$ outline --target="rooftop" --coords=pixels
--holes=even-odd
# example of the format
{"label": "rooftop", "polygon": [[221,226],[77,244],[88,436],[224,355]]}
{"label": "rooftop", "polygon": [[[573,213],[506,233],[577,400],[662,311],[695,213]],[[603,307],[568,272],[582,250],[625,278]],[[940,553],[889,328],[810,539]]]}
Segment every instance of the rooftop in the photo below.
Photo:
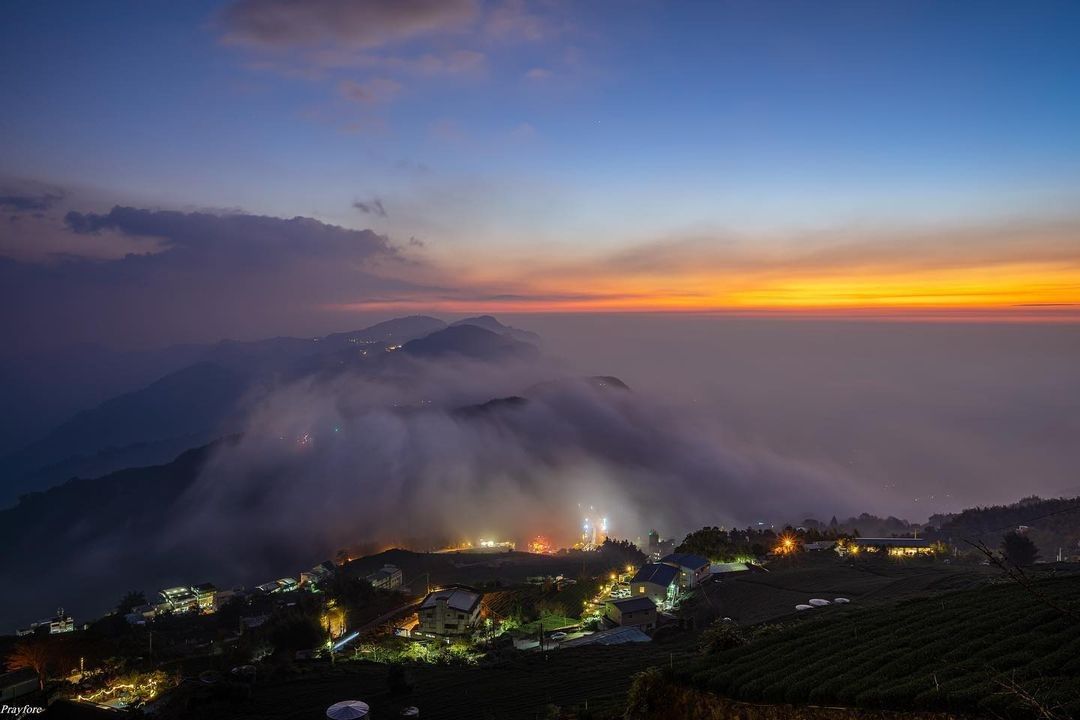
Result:
{"label": "rooftop", "polygon": [[464,612],[471,612],[479,603],[481,599],[481,593],[461,588],[447,588],[430,592],[421,605],[421,609],[434,608],[440,599],[445,599],[448,607]]}
{"label": "rooftop", "polygon": [[634,642],[648,642],[652,639],[637,627],[619,627],[612,629],[601,631],[563,642],[560,647],[565,648],[593,645],[613,645]]}
{"label": "rooftop", "polygon": [[709,560],[699,555],[684,553],[674,553],[661,558],[660,563],[676,565],[684,568],[696,570],[709,565]]}
{"label": "rooftop", "polygon": [[676,579],[678,572],[677,568],[671,565],[650,563],[642,566],[634,576],[630,582],[648,582],[664,586],[672,584]]}
{"label": "rooftop", "polygon": [[618,608],[621,613],[633,612],[641,610],[656,610],[655,604],[649,597],[639,597],[614,601],[610,601],[610,604]]}

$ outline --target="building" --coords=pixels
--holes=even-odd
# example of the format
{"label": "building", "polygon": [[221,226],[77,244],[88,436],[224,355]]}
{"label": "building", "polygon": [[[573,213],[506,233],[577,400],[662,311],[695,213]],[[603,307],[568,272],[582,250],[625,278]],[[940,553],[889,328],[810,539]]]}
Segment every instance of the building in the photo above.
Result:
{"label": "building", "polygon": [[198,595],[189,587],[179,587],[169,588],[162,591],[160,593],[164,600],[165,609],[174,613],[186,613],[198,610]]}
{"label": "building", "polygon": [[309,588],[327,583],[336,573],[337,569],[333,562],[327,560],[306,571],[300,572],[300,585]]}
{"label": "building", "polygon": [[49,630],[50,634],[59,634],[75,631],[75,626],[72,617],[64,612],[63,608],[59,608],[56,616],[49,621]]}
{"label": "building", "polygon": [[6,704],[20,697],[36,692],[40,689],[38,673],[31,669],[20,669],[0,675],[0,703]]}
{"label": "building", "polygon": [[285,593],[297,590],[299,588],[299,584],[298,580],[291,577],[279,578],[276,582],[278,586],[278,592]]}
{"label": "building", "polygon": [[678,596],[679,588],[679,570],[671,565],[651,563],[642,566],[630,581],[631,598],[646,597],[652,600],[657,607],[663,608],[670,607]]}
{"label": "building", "polygon": [[662,557],[673,553],[675,548],[675,543],[674,539],[662,539],[656,530],[651,530],[648,535],[648,554],[651,561],[657,561]]}
{"label": "building", "polygon": [[478,621],[481,607],[482,594],[469,588],[461,587],[451,587],[434,591],[428,594],[421,604],[418,612],[419,622],[417,632],[442,636],[465,635],[469,633]]}
{"label": "building", "polygon": [[684,553],[668,554],[660,560],[662,564],[669,565],[679,570],[679,586],[683,589],[691,589],[696,587],[709,577],[710,563],[708,559],[698,555]]}
{"label": "building", "polygon": [[831,550],[835,548],[836,544],[836,540],[827,540],[825,541],[821,541],[806,543],[803,546],[806,551],[811,552],[821,552]]}
{"label": "building", "polygon": [[392,590],[400,588],[403,583],[403,575],[400,569],[393,565],[387,564],[381,569],[369,575],[365,578],[375,589]]}
{"label": "building", "polygon": [[845,551],[853,555],[885,553],[890,557],[897,557],[895,558],[934,555],[937,549],[932,541],[922,538],[855,538],[848,543]]}
{"label": "building", "polygon": [[618,626],[629,627],[635,627],[644,631],[649,631],[655,628],[657,623],[657,611],[656,604],[648,597],[632,597],[628,599],[610,601],[606,604],[605,615],[608,620]]}
{"label": "building", "polygon": [[44,634],[47,628],[49,634],[56,634],[72,632],[76,629],[72,618],[64,612],[63,608],[58,608],[56,616],[32,623],[26,628],[18,628],[15,632],[16,636],[26,636],[36,634]]}
{"label": "building", "polygon": [[218,591],[216,587],[211,583],[203,583],[192,587],[192,589],[196,596],[196,603],[199,611],[205,613],[213,613],[216,609],[216,598]]}
{"label": "building", "polygon": [[280,578],[280,579],[259,585],[254,589],[265,594],[277,594],[290,592],[299,589],[299,584],[297,580],[293,578]]}
{"label": "building", "polygon": [[733,575],[737,573],[746,572],[750,570],[750,565],[745,562],[730,562],[728,563],[714,563],[710,565],[709,571],[712,578],[718,580],[725,577]]}

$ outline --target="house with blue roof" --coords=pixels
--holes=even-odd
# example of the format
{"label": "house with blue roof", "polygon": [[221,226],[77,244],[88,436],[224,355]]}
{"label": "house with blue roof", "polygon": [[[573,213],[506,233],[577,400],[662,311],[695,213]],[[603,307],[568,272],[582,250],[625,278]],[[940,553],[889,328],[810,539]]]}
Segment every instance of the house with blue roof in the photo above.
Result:
{"label": "house with blue roof", "polygon": [[642,566],[630,581],[631,598],[649,598],[659,608],[663,609],[671,606],[677,598],[679,591],[679,572],[677,568],[671,565],[656,563],[650,563]]}

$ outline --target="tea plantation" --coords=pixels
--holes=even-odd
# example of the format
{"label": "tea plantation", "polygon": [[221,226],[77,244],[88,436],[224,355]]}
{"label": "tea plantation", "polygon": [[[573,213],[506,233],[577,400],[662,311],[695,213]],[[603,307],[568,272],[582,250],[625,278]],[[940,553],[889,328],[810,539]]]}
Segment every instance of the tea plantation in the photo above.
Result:
{"label": "tea plantation", "polygon": [[930,710],[1009,718],[1080,717],[1080,623],[1073,618],[1080,613],[1080,575],[1043,577],[1034,586],[1057,604],[1072,609],[1072,618],[1016,584],[1001,582],[967,590],[869,608],[834,606],[813,610],[790,627],[763,635],[746,645],[711,655],[679,674],[680,681],[731,698],[757,702],[855,706],[869,709]]}

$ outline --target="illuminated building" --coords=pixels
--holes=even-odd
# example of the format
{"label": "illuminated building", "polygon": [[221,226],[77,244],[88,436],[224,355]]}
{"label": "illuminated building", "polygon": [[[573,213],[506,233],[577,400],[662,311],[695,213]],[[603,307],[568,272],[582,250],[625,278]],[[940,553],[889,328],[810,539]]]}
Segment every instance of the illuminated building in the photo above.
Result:
{"label": "illuminated building", "polygon": [[57,610],[57,615],[49,622],[49,630],[50,634],[57,634],[73,632],[75,628],[72,617],[64,612],[63,607]]}
{"label": "illuminated building", "polygon": [[662,609],[671,606],[679,594],[679,569],[671,565],[650,563],[642,566],[630,581],[631,597],[635,598],[644,597],[651,599],[656,606]]}
{"label": "illuminated building", "polygon": [[192,587],[196,597],[196,603],[199,611],[205,613],[214,612],[217,593],[217,588],[211,583],[203,583]]}
{"label": "illuminated building", "polygon": [[480,548],[487,549],[500,549],[509,551],[513,551],[517,545],[512,541],[501,541],[490,539],[480,539],[478,544]]}
{"label": "illuminated building", "polygon": [[897,558],[934,555],[937,551],[935,544],[929,540],[922,538],[855,538],[847,543],[845,551],[852,554],[868,554],[885,553],[890,557]]}
{"label": "illuminated building", "polygon": [[189,587],[180,586],[166,589],[161,591],[160,594],[164,599],[165,608],[174,613],[184,613],[194,611],[198,609],[198,598],[196,593]]}
{"label": "illuminated building", "polygon": [[648,553],[650,561],[658,561],[661,557],[673,553],[675,548],[675,540],[671,538],[667,539],[663,539],[656,530],[651,530],[648,535]]}

